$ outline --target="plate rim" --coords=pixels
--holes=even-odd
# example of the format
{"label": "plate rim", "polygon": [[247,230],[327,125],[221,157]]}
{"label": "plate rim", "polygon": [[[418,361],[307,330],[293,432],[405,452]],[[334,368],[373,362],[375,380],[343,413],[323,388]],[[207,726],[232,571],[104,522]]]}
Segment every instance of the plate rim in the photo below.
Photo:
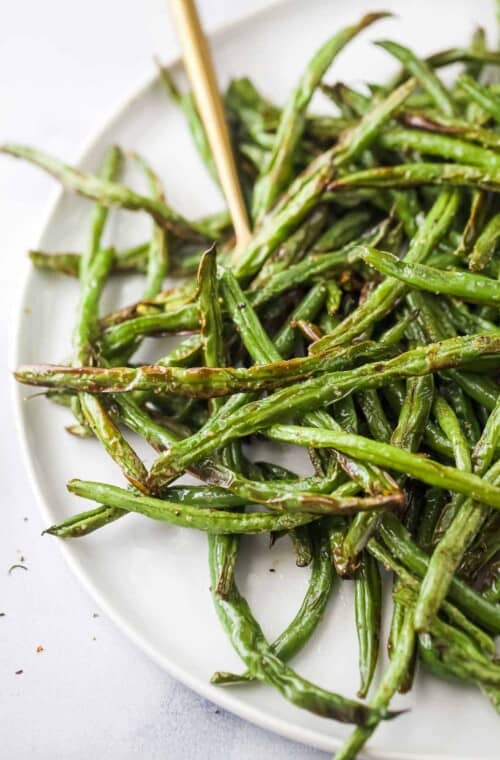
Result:
{"label": "plate rim", "polygon": [[[170,676],[207,700],[246,721],[289,740],[328,752],[336,751],[345,740],[335,736],[328,736],[317,730],[295,725],[293,721],[271,715],[231,696],[231,690],[217,687],[192,674],[155,649],[113,605],[89,576],[74,555],[69,544],[62,541],[56,543],[67,565],[80,584],[121,633],[152,661]],[[25,420],[26,408],[22,388],[11,374],[10,385],[13,402],[14,422],[23,462],[38,509],[44,519],[50,522],[51,517],[40,481],[36,474],[30,450]],[[109,109],[96,129],[92,130],[76,151],[72,164],[78,168],[86,163],[88,155],[97,143],[130,106],[158,81],[158,73],[150,73]],[[271,15],[275,9],[288,4],[289,0],[268,0],[267,6],[248,11],[238,18],[219,24],[207,35],[210,43],[214,43],[245,27],[248,22]],[[35,274],[34,268],[28,268],[16,297],[17,310],[9,359],[11,367],[19,367],[22,338],[24,328],[23,309],[31,282]],[[358,760],[455,760],[452,756],[439,754],[396,752],[373,748],[368,745]],[[40,247],[41,242],[52,225],[65,192],[61,186],[57,186],[49,193],[44,210],[41,215],[42,221],[39,233],[36,237],[35,247]],[[182,55],[176,52],[161,62],[169,68],[182,64]],[[472,757],[460,760],[478,760]]]}

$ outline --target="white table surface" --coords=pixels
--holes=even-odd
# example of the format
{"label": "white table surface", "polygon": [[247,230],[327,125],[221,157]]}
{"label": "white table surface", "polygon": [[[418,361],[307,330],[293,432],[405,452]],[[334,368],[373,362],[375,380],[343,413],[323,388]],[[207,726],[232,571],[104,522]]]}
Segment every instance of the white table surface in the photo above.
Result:
{"label": "white table surface", "polygon": [[[11,406],[12,343],[20,290],[28,268],[25,251],[37,241],[53,185],[45,176],[8,159],[0,158],[0,237],[1,241],[0,356],[0,463],[2,502],[0,541],[0,659],[0,757],[9,760],[86,760],[93,757],[106,759],[222,760],[319,758],[325,755],[265,732],[215,707],[169,677],[133,646],[99,611],[68,570],[53,539],[39,535],[43,527],[22,461]],[[152,70],[152,53],[168,55],[177,47],[164,0],[88,0],[81,2],[62,0],[15,0],[2,5],[0,32],[0,142],[7,139],[34,144],[69,160],[76,158],[85,139],[101,125],[115,106]],[[199,0],[207,29],[267,4],[265,0]],[[9,576],[8,567],[22,561],[29,570],[15,569]]]}

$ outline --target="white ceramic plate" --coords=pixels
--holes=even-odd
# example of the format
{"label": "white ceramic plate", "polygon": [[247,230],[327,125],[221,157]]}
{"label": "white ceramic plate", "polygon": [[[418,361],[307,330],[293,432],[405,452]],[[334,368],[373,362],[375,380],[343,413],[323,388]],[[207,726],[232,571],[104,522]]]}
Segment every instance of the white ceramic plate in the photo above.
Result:
{"label": "white ceramic plate", "polygon": [[[200,533],[154,523],[137,516],[129,516],[94,535],[62,545],[67,561],[101,606],[138,645],[171,674],[202,695],[250,721],[294,739],[332,751],[351,729],[292,707],[268,687],[256,686],[222,690],[208,684],[214,669],[239,670],[241,666],[215,617],[208,588],[206,537]],[[264,92],[281,102],[309,57],[328,34],[378,6],[374,0],[291,0],[224,30],[214,36],[214,51],[221,80],[248,74]],[[367,747],[366,757],[407,760],[491,760],[498,757],[498,717],[478,692],[419,676],[412,694],[395,699],[394,706],[412,708],[409,713],[380,727]],[[183,118],[155,81],[150,81],[126,102],[88,146],[79,164],[93,170],[111,142],[142,152],[162,174],[171,204],[193,217],[221,208],[221,200],[193,150]],[[380,5],[401,15],[373,26],[339,56],[329,77],[355,83],[381,80],[395,69],[388,54],[368,44],[369,39],[394,37],[425,53],[455,44],[466,44],[475,23],[482,23],[496,40],[493,0],[441,0],[427,3],[420,0],[387,0]],[[94,441],[74,439],[65,432],[69,412],[42,400],[23,403],[28,391],[24,387],[18,391],[20,420],[29,470],[47,525],[91,505],[67,494],[64,483],[71,477],[120,482],[119,473]],[[284,628],[296,610],[306,586],[308,571],[296,569],[288,543],[282,540],[269,552],[265,538],[245,541],[237,573],[239,583],[271,640]],[[78,285],[67,278],[31,272],[21,306],[17,363],[56,361],[68,356]],[[309,645],[293,664],[303,674],[326,687],[353,696],[357,687],[356,644],[350,584],[343,583]],[[48,250],[82,250],[87,234],[90,205],[71,195],[58,195],[38,246]],[[145,239],[150,229],[149,221],[136,213],[114,212],[109,236],[119,245]],[[139,281],[116,282],[106,293],[106,307],[129,301],[141,291]],[[158,342],[147,341],[150,359],[158,356]],[[178,62],[172,63],[174,77],[180,74]],[[151,452],[140,449],[151,462]]]}

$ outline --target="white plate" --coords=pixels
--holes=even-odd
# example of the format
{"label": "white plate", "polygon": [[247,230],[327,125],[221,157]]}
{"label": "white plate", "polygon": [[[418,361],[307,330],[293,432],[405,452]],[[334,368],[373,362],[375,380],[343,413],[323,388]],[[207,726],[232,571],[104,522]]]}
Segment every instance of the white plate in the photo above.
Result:
{"label": "white plate", "polygon": [[[239,670],[241,666],[216,619],[209,594],[205,535],[160,524],[135,516],[130,516],[89,537],[62,544],[69,565],[109,616],[146,652],[168,672],[204,696],[248,720],[286,736],[328,750],[334,750],[351,729],[294,708],[269,688],[254,686],[222,690],[211,686],[208,681],[214,669]],[[214,35],[215,58],[223,84],[232,76],[250,75],[264,92],[282,102],[308,58],[328,34],[377,6],[374,0],[292,0]],[[380,727],[367,748],[366,757],[407,760],[491,760],[498,757],[498,717],[478,692],[419,676],[412,694],[394,700],[394,706],[412,708],[409,713]],[[162,174],[171,204],[193,217],[220,208],[221,200],[193,150],[183,118],[154,81],[150,81],[126,102],[88,146],[79,164],[93,170],[111,142],[142,152]],[[369,45],[367,40],[394,37],[424,53],[455,44],[466,44],[475,23],[483,23],[496,40],[493,0],[441,0],[433,2],[391,0],[380,4],[400,14],[400,18],[383,21],[367,31],[337,58],[330,77],[356,83],[381,80],[396,68],[386,52]],[[74,439],[65,432],[69,412],[42,400],[23,403],[28,389],[20,388],[18,406],[28,467],[47,525],[91,505],[65,493],[65,482],[72,477],[121,482],[119,473],[94,441]],[[238,569],[239,582],[270,639],[284,628],[296,610],[306,586],[308,571],[296,569],[289,546],[283,539],[269,552],[266,539],[245,541]],[[21,308],[17,363],[56,361],[70,355],[71,326],[79,286],[67,278],[31,272]],[[357,687],[356,649],[350,583],[343,583],[312,641],[293,663],[299,672],[327,687],[353,697]],[[69,195],[58,195],[38,247],[49,250],[82,250],[87,234],[90,206],[86,201]],[[115,212],[109,236],[119,244],[146,238],[150,222],[138,214]],[[105,307],[132,299],[139,291],[139,282],[122,281],[108,288]],[[159,344],[149,340],[150,357],[158,356]],[[174,61],[173,74],[179,76],[179,65]]]}

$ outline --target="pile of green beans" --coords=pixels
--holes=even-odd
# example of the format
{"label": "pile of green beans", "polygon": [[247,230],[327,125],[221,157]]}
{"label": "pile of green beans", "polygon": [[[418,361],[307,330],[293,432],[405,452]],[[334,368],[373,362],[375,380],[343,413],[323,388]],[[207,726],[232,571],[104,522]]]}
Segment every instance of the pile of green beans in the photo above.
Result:
{"label": "pile of green beans", "polygon": [[[260,681],[276,689],[293,704],[323,717],[355,724],[355,730],[336,755],[337,760],[354,759],[380,721],[396,717],[389,704],[395,692],[411,689],[416,660],[435,676],[478,687],[498,712],[500,708],[500,669],[495,659],[494,637],[500,635],[500,196],[500,90],[491,80],[500,55],[487,47],[484,30],[476,30],[469,46],[442,51],[424,59],[396,41],[376,43],[402,67],[391,80],[361,92],[325,78],[337,54],[366,28],[388,15],[374,12],[333,35],[313,56],[283,107],[271,102],[246,78],[232,81],[224,98],[253,231],[247,248],[237,254],[227,212],[192,221],[168,206],[159,177],[142,157],[112,146],[97,174],[79,171],[31,147],[0,145],[0,152],[28,161],[53,175],[62,185],[94,202],[88,244],[82,252],[30,251],[36,269],[80,278],[81,291],[70,362],[19,367],[17,381],[46,388],[46,397],[71,409],[71,434],[96,438],[124,475],[123,486],[72,479],[67,490],[98,505],[47,529],[47,533],[66,540],[85,536],[131,514],[207,532],[211,588],[217,614],[244,666],[242,674],[215,672],[211,682],[222,685]],[[303,602],[286,629],[270,644],[234,580],[240,535],[287,535],[298,566],[312,568]],[[354,580],[354,613],[359,645],[359,700],[311,684],[288,664],[314,633],[341,578]],[[152,224],[150,241],[119,251],[101,244],[110,207],[149,214]],[[182,109],[204,165],[217,183],[217,172],[193,95],[179,91],[166,70],[159,70],[167,95]],[[258,439],[306,450],[311,474],[302,475],[253,455]],[[145,275],[138,301],[102,315],[100,297],[110,278]],[[134,360],[145,337],[179,335],[175,348],[149,365]],[[393,598],[388,665],[375,689],[372,684],[380,656],[383,597]],[[123,162],[132,160],[145,175],[150,191],[143,195],[121,183]],[[149,469],[123,434],[124,427],[142,436],[158,454]],[[326,114],[312,113],[308,105],[319,87],[329,99]],[[444,85],[439,70],[451,63],[463,66],[455,84]],[[187,473],[198,479],[197,486],[175,482]],[[393,576],[392,587],[382,581],[382,568]]]}

